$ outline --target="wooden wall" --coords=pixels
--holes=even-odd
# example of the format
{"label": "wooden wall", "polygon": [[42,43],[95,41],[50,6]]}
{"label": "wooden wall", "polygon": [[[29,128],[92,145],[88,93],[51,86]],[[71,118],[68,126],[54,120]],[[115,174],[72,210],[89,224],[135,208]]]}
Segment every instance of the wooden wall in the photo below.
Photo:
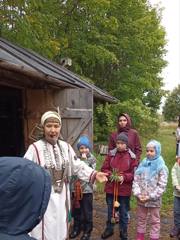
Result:
{"label": "wooden wall", "polygon": [[55,105],[59,106],[60,108],[60,113],[62,117],[62,135],[66,141],[70,143],[74,148],[76,151],[76,144],[78,139],[81,134],[85,134],[89,136],[89,137],[92,142],[93,134],[93,94],[91,90],[83,89],[66,89],[64,90],[59,92],[55,97]]}
{"label": "wooden wall", "polygon": [[83,134],[87,134],[92,141],[93,133],[93,95],[91,90],[83,89],[68,89],[53,90],[44,90],[26,89],[24,94],[25,112],[24,128],[25,142],[26,149],[33,141],[32,136],[32,132],[36,124],[40,123],[40,118],[43,113],[48,110],[59,109],[62,117],[62,133],[63,139],[70,143],[76,150],[76,145],[79,135]]}

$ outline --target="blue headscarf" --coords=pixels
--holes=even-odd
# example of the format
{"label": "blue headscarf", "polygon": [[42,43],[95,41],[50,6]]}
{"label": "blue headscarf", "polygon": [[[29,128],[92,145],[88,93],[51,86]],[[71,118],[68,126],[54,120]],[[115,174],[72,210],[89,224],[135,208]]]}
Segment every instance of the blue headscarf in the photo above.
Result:
{"label": "blue headscarf", "polygon": [[163,169],[168,173],[168,169],[161,155],[161,145],[158,141],[154,140],[152,140],[147,144],[146,148],[153,147],[155,150],[155,154],[154,158],[150,158],[148,157],[144,158],[135,172],[135,175],[139,175],[145,172],[146,172],[146,179],[149,180],[156,175]]}

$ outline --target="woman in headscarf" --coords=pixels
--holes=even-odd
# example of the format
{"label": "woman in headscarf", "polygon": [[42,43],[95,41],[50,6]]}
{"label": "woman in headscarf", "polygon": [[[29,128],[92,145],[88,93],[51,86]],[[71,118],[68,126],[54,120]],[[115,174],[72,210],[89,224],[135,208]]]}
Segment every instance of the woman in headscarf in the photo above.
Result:
{"label": "woman in headscarf", "polygon": [[140,140],[138,132],[134,129],[132,127],[131,120],[130,116],[126,113],[121,113],[123,114],[119,114],[117,120],[117,131],[111,133],[110,138],[109,136],[108,150],[111,150],[115,148],[116,146],[116,139],[118,135],[122,132],[124,132],[128,137],[128,146],[133,152],[136,156],[137,161],[139,162],[142,151]]}
{"label": "woman in headscarf", "polygon": [[70,145],[66,142],[59,139],[61,127],[61,119],[60,115],[56,112],[52,111],[48,111],[43,114],[41,118],[41,124],[43,128],[44,135],[43,138],[29,146],[25,156],[27,158],[46,168],[49,172],[51,176],[52,182],[52,189],[50,199],[47,210],[41,223],[32,231],[31,235],[39,240],[64,240],[68,238],[68,230],[70,214],[70,200],[69,181],[72,174],[77,175],[80,179],[88,182],[92,182],[96,179],[102,182],[107,180],[106,175],[103,173],[95,171],[77,158],[74,151]]}

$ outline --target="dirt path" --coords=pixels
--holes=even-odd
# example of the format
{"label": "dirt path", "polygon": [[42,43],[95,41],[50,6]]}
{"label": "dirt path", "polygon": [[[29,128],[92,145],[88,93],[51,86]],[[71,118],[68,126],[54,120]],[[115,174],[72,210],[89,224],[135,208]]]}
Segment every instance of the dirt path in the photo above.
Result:
{"label": "dirt path", "polygon": [[[92,234],[91,240],[101,240],[101,235],[105,227],[106,219],[107,215],[106,204],[104,199],[101,195],[95,194],[94,205],[94,226]],[[173,223],[172,211],[168,211],[164,212],[161,212],[161,236],[160,240],[170,240],[169,233]],[[135,210],[131,211],[131,219],[128,230],[129,238],[129,240],[135,240],[136,231],[136,227]],[[119,236],[119,227],[116,223],[115,228],[114,235],[111,237],[107,239],[109,240],[116,240],[120,239]],[[149,237],[147,233],[146,240],[149,240]]]}

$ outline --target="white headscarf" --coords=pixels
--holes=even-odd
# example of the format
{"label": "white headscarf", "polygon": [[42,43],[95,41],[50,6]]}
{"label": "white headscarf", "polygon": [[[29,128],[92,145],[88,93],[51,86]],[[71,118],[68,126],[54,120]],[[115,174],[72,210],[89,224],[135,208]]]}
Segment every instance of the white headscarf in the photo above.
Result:
{"label": "white headscarf", "polygon": [[44,113],[41,118],[41,125],[44,126],[45,121],[49,118],[54,118],[58,119],[60,124],[61,124],[61,118],[59,114],[57,112],[53,111],[48,111]]}

